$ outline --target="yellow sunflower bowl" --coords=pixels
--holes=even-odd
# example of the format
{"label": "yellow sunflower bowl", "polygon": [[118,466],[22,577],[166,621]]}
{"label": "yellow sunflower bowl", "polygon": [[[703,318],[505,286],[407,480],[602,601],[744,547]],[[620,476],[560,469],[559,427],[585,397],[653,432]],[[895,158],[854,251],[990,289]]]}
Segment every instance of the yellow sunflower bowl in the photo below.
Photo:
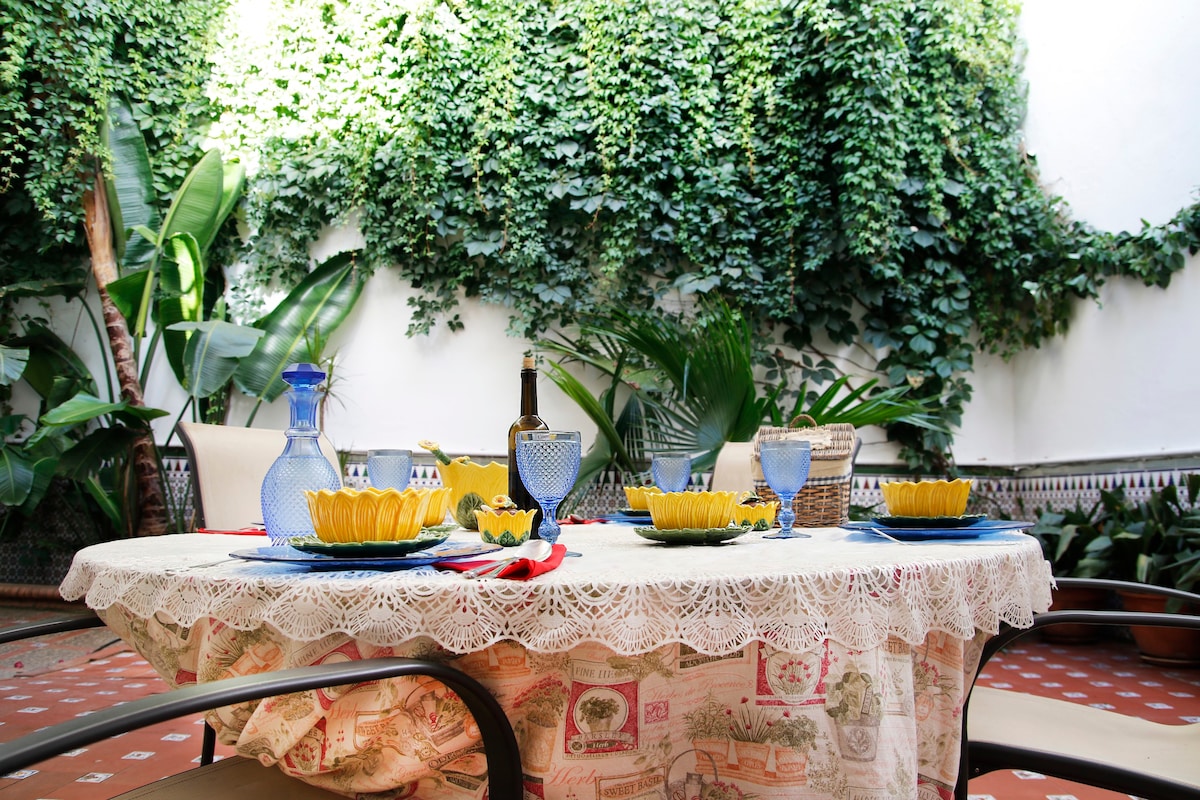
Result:
{"label": "yellow sunflower bowl", "polygon": [[429,496],[428,506],[422,522],[422,527],[432,527],[441,525],[446,522],[446,516],[450,505],[451,491],[447,486],[437,488],[417,488],[413,490]]}
{"label": "yellow sunflower bowl", "polygon": [[514,546],[522,544],[530,538],[535,510],[511,510],[479,509],[474,512],[477,520],[481,539],[486,543],[506,546]]}
{"label": "yellow sunflower bowl", "polygon": [[734,505],[733,514],[733,520],[735,524],[748,525],[754,530],[768,530],[774,525],[780,505],[778,501],[771,501],[752,504],[738,503]]}
{"label": "yellow sunflower bowl", "polygon": [[648,509],[655,528],[661,530],[724,528],[734,520],[736,494],[731,491],[716,492],[679,492],[647,494]]}
{"label": "yellow sunflower bowl", "polygon": [[317,537],[325,543],[345,543],[383,541],[398,541],[414,539],[422,529],[431,496],[414,488],[381,490],[373,487],[362,490],[346,488],[335,491],[325,490],[305,492]]}
{"label": "yellow sunflower bowl", "polygon": [[647,496],[651,494],[662,494],[662,491],[656,486],[637,486],[633,487],[625,486],[624,491],[627,500],[628,508],[632,510],[648,510],[647,500]]}
{"label": "yellow sunflower bowl", "polygon": [[887,508],[888,514],[892,516],[921,517],[955,517],[964,515],[972,482],[966,479],[957,479],[952,481],[887,482],[880,486]]}

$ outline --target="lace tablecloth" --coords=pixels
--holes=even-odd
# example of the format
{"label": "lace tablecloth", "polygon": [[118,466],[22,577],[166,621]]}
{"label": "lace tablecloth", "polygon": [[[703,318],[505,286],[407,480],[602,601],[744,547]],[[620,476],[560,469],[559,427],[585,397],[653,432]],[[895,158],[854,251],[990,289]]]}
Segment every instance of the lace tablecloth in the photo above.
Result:
{"label": "lace tablecloth", "polygon": [[[900,545],[843,530],[815,529],[808,540],[768,540],[751,533],[719,547],[669,547],[642,539],[626,526],[565,526],[560,542],[583,555],[529,582],[468,579],[450,572],[324,572],[227,558],[231,552],[266,544],[246,536],[188,535],[105,543],[81,550],[61,588],[65,598],[83,598],[173,686],[336,659],[397,655],[444,659],[483,682],[498,698],[518,731],[528,800],[718,800],[816,798],[831,800],[950,800],[957,771],[962,702],[983,641],[1004,622],[1021,627],[1049,605],[1052,578],[1035,540],[1016,533],[972,543]],[[458,699],[428,681],[402,679],[336,693],[310,692],[217,710],[207,715],[224,743],[304,780],[351,797],[480,800],[487,790],[478,734]]]}
{"label": "lace tablecloth", "polygon": [[425,636],[449,650],[466,653],[506,639],[538,652],[560,652],[583,642],[597,642],[622,655],[643,652],[667,642],[678,642],[705,654],[726,654],[760,640],[793,652],[807,651],[827,639],[858,649],[876,647],[892,636],[914,645],[934,630],[969,639],[979,630],[994,634],[1002,621],[1021,628],[1050,603],[1050,571],[1035,540],[1018,534],[945,544],[897,545],[865,534],[838,529],[814,529],[812,540],[769,540],[754,532],[719,547],[672,547],[644,540],[622,525],[566,526],[560,541],[584,556],[566,559],[560,568],[531,582],[469,581],[449,572],[330,572],[225,558],[232,552],[266,543],[249,537],[195,534],[110,542],[80,550],[60,589],[68,600],[83,597],[93,610],[119,605],[142,617],[160,614],[185,627],[207,617],[244,631],[267,625],[296,641],[313,641],[337,632],[378,645],[392,645]]}

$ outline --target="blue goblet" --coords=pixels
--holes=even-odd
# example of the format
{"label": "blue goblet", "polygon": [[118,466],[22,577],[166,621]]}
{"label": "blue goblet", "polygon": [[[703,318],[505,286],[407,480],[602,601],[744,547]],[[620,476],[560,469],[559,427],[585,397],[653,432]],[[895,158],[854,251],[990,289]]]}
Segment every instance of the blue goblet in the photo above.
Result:
{"label": "blue goblet", "polygon": [[760,442],[760,460],[764,476],[769,486],[779,496],[780,508],[779,518],[780,532],[767,534],[764,538],[810,538],[810,534],[797,532],[793,528],[795,520],[793,505],[795,496],[803,487],[808,477],[811,460],[811,446],[808,441],[794,440],[772,440]]}
{"label": "blue goblet", "polygon": [[526,489],[541,507],[543,514],[538,530],[538,537],[554,545],[561,531],[556,516],[558,506],[574,485],[581,462],[580,432],[533,430],[517,432],[516,459],[520,478]]}
{"label": "blue goblet", "polygon": [[652,459],[651,469],[654,482],[663,493],[672,493],[686,491],[691,475],[691,457],[687,455],[663,454],[655,454]]}

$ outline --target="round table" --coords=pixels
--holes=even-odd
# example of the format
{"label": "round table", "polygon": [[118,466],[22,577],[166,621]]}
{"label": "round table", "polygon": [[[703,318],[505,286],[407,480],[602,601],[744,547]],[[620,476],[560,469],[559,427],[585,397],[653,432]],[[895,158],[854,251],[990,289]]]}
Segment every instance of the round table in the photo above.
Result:
{"label": "round table", "polygon": [[[1052,577],[1036,540],[1015,531],[956,541],[897,544],[864,532],[811,528],[811,539],[771,540],[752,532],[719,546],[673,547],[643,539],[628,525],[564,526],[561,541],[582,556],[530,581],[470,580],[447,570],[327,571],[231,558],[229,554],[266,544],[250,537],[194,534],[102,543],[79,551],[61,589],[66,599],[83,598],[172,685],[336,659],[394,654],[447,659],[494,690],[518,731],[529,798],[656,798],[949,797],[957,772],[961,704],[983,640],[1003,623],[1024,627],[1049,606]],[[317,692],[214,711],[208,717],[226,743],[312,783],[345,793],[380,792],[397,796],[481,797],[485,781],[477,736],[455,698],[421,680],[326,693]],[[471,533],[458,530],[451,540],[468,541]]]}

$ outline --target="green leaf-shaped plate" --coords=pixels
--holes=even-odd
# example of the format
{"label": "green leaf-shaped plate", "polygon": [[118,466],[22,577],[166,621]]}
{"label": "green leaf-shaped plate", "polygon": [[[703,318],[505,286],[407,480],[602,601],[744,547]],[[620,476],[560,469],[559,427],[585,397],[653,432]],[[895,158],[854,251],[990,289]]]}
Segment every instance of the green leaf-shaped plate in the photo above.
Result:
{"label": "green leaf-shaped plate", "polygon": [[713,545],[722,543],[742,535],[752,529],[750,526],[729,526],[721,528],[697,529],[660,529],[653,527],[635,527],[635,532],[644,538],[672,545]]}
{"label": "green leaf-shaped plate", "polygon": [[422,529],[414,539],[390,541],[371,541],[344,543],[332,543],[323,541],[315,536],[297,537],[290,540],[289,544],[296,549],[308,553],[314,553],[339,558],[372,558],[401,556],[420,551],[442,543],[449,537],[450,530]]}

